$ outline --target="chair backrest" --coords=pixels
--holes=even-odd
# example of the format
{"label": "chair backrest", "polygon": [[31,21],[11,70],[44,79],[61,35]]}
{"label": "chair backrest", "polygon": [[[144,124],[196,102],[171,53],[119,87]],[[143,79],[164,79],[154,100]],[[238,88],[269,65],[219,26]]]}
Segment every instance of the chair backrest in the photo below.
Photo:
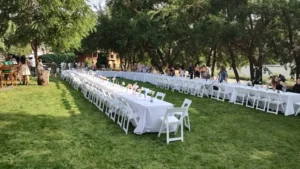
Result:
{"label": "chair backrest", "polygon": [[220,91],[224,92],[225,90],[226,92],[225,84],[221,83],[218,85]]}
{"label": "chair backrest", "polygon": [[152,92],[154,96],[155,95],[155,91],[151,90],[152,89],[147,89],[147,95],[150,95]]}
{"label": "chair backrest", "polygon": [[168,108],[166,112],[164,118],[164,122],[165,120],[168,124],[168,116],[172,116],[175,115],[180,116],[179,120],[182,121],[183,118],[186,111],[186,108],[178,107],[174,107],[176,108]]}
{"label": "chair backrest", "polygon": [[267,93],[269,101],[281,101],[281,98],[279,93],[272,92],[268,92],[268,95]]}
{"label": "chair backrest", "polygon": [[164,100],[164,98],[166,95],[166,94],[159,92],[157,92],[155,98],[160,100]]}
{"label": "chair backrest", "polygon": [[212,90],[214,91],[218,91],[219,89],[219,84],[212,84]]}
{"label": "chair backrest", "polygon": [[264,98],[269,98],[268,95],[267,91],[263,91],[259,90],[257,92],[258,98],[261,98],[259,99]]}
{"label": "chair backrest", "polygon": [[256,90],[255,90],[248,88],[246,89],[245,89],[247,93],[248,98],[249,97],[253,96],[257,96],[257,94]]}
{"label": "chair backrest", "polygon": [[235,89],[238,95],[239,94],[247,95],[247,92],[245,88],[240,87],[236,87]]}
{"label": "chair backrest", "polygon": [[192,100],[186,99],[185,99],[181,107],[181,108],[185,108],[186,110],[187,113],[188,111],[188,110],[192,102]]}

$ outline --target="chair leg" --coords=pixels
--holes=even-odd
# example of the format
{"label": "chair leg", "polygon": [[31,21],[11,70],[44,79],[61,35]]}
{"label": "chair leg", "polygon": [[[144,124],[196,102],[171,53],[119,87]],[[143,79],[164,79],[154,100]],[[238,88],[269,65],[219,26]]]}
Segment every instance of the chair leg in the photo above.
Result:
{"label": "chair leg", "polygon": [[160,137],[164,124],[164,122],[162,122],[158,135],[158,137]]}
{"label": "chair leg", "polygon": [[181,126],[180,124],[181,130],[181,141],[183,142],[184,141],[183,130],[183,121],[181,121]]}
{"label": "chair leg", "polygon": [[189,115],[188,115],[184,117],[185,121],[184,119],[185,123],[184,121],[185,124],[185,128],[186,126],[190,132],[191,128],[190,130],[190,124]]}
{"label": "chair leg", "polygon": [[[268,102],[264,101],[264,111],[266,109],[267,103]],[[269,104],[268,105],[269,107]]]}
{"label": "chair leg", "polygon": [[169,125],[167,123],[166,128],[167,126],[167,131],[166,136],[167,134],[166,138],[167,136],[167,144],[169,144]]}
{"label": "chair leg", "polygon": [[128,134],[129,123],[130,121],[128,117],[127,119],[127,123],[126,130],[126,134]]}
{"label": "chair leg", "polygon": [[300,105],[295,114],[296,117],[300,112]]}

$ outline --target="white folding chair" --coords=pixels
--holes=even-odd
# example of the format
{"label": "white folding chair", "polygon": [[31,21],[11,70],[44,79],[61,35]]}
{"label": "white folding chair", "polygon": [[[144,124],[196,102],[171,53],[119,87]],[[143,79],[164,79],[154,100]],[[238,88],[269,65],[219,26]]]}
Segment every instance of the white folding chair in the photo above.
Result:
{"label": "white folding chair", "polygon": [[153,95],[152,95],[154,98],[155,93],[156,92],[150,89],[146,89],[147,91],[147,96],[151,96],[151,92]]}
{"label": "white folding chair", "polygon": [[299,107],[295,114],[296,117],[300,112],[300,102],[297,102],[293,104]]}
{"label": "white folding chair", "polygon": [[219,87],[219,85],[218,84],[214,84],[212,85],[212,89],[211,98],[214,99],[218,99]]}
{"label": "white folding chair", "polygon": [[157,92],[155,98],[160,100],[164,100],[164,99],[166,95],[166,94],[159,92]]}
{"label": "white folding chair", "polygon": [[184,81],[183,80],[179,80],[178,84],[177,82],[176,85],[178,92],[183,93],[184,91],[184,87],[183,89],[184,83]]}
{"label": "white folding chair", "polygon": [[112,99],[112,103],[110,104],[109,111],[110,117],[115,123],[116,119],[116,115],[118,114],[119,115],[120,106],[121,104],[118,97],[117,96],[113,96]]}
{"label": "white folding chair", "polygon": [[199,89],[200,87],[196,81],[192,81],[190,84],[189,91],[191,95],[195,96],[199,93]]}
{"label": "white folding chair", "polygon": [[269,102],[268,93],[265,91],[257,91],[257,104],[256,109],[263,111],[265,111],[267,106],[268,100]]}
{"label": "white folding chair", "polygon": [[251,89],[246,89],[247,94],[246,107],[254,108],[256,104],[257,96],[256,91]]}
{"label": "white folding chair", "polygon": [[236,93],[236,97],[234,101],[234,104],[243,105],[245,100],[247,96],[247,92],[246,92],[245,88],[240,87],[236,87],[235,89]]}
{"label": "white folding chair", "polygon": [[189,89],[190,81],[189,80],[185,80],[182,86],[183,90],[183,93],[188,94],[189,94]]}
{"label": "white folding chair", "polygon": [[185,99],[181,107],[181,108],[185,108],[186,110],[184,114],[184,122],[185,128],[186,126],[189,130],[190,131],[191,129],[189,115],[188,110],[192,102],[192,100],[186,99]]}
{"label": "white folding chair", "polygon": [[[284,110],[284,105],[283,107],[284,102],[281,99],[281,97],[279,93],[270,93],[272,92],[268,93],[268,104],[267,111],[268,113],[272,113],[277,115],[279,110],[279,105],[281,109],[283,112]],[[274,109],[270,106],[275,105],[276,107],[276,108],[273,112],[272,109]]]}
{"label": "white folding chair", "polygon": [[120,105],[119,114],[117,120],[117,124],[122,128],[124,117],[124,116],[126,113],[126,106],[127,106],[125,102],[121,97],[120,100]]}
{"label": "white folding chair", "polygon": [[102,90],[98,90],[97,93],[96,99],[96,103],[95,104],[98,109],[102,112],[103,112],[102,103],[103,105],[104,98],[105,96]]}
{"label": "white folding chair", "polygon": [[126,132],[124,133],[128,134],[128,130],[130,122],[131,121],[133,121],[136,125],[138,122],[136,113],[134,113],[131,107],[128,103],[129,102],[125,102],[126,104],[126,106],[124,108],[122,124],[122,129]]}
{"label": "white folding chair", "polygon": [[156,87],[159,88],[160,86],[161,81],[160,83],[160,77],[156,77]]}
{"label": "white folding chair", "polygon": [[[158,132],[158,137],[160,137],[161,133],[166,133],[166,139],[168,145],[170,141],[174,141],[181,140],[183,143],[184,138],[183,131],[183,117],[186,110],[186,108],[173,108],[171,109],[167,109],[165,116],[160,118],[162,122],[159,133]],[[176,134],[180,126],[181,129],[181,132],[180,137],[172,138],[169,137],[170,129],[169,131],[169,127],[172,125],[176,125],[175,135]],[[164,127],[166,128],[166,131],[163,131]],[[177,116],[179,117],[176,117]]]}
{"label": "white folding chair", "polygon": [[223,84],[219,84],[218,86],[219,88],[218,93],[217,100],[222,101],[224,102],[226,98],[230,99],[230,92],[228,92]]}

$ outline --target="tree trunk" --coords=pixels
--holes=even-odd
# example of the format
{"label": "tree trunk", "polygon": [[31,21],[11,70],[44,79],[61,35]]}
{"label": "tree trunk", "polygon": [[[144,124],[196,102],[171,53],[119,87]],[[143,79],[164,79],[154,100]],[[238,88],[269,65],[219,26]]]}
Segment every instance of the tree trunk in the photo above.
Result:
{"label": "tree trunk", "polygon": [[299,75],[300,73],[300,57],[298,56],[297,55],[297,51],[296,53],[295,47],[293,31],[291,24],[291,21],[289,16],[285,10],[284,9],[283,14],[285,18],[286,24],[288,30],[288,34],[290,49],[292,53],[295,60],[296,68],[295,67],[296,71],[296,80],[300,75]]}
{"label": "tree trunk", "polygon": [[254,63],[252,59],[249,59],[249,65],[250,73],[251,81],[253,81],[255,77],[254,76]]}
{"label": "tree trunk", "polygon": [[211,73],[211,77],[213,78],[214,77],[214,73],[217,57],[216,59],[217,49],[217,45],[216,45],[213,52],[213,59]]}
{"label": "tree trunk", "polygon": [[296,68],[295,67],[296,71],[296,79],[300,77],[300,58],[298,54],[298,57],[295,58]]}
{"label": "tree trunk", "polygon": [[233,51],[231,46],[229,45],[231,44],[227,44],[227,48],[231,59],[231,65],[233,69],[237,83],[238,82],[240,81],[239,75],[236,64],[236,58]]}
{"label": "tree trunk", "polygon": [[34,54],[36,65],[37,80],[37,84],[40,85],[44,86],[48,84],[48,77],[44,77],[45,74],[42,72],[40,72],[39,68],[38,53],[38,42],[35,38],[31,43],[31,47],[34,52]]}
{"label": "tree trunk", "polygon": [[208,57],[207,56],[206,66],[209,67],[211,66],[211,57],[213,54],[214,49],[215,51],[216,45],[212,46],[214,47],[211,47]]}

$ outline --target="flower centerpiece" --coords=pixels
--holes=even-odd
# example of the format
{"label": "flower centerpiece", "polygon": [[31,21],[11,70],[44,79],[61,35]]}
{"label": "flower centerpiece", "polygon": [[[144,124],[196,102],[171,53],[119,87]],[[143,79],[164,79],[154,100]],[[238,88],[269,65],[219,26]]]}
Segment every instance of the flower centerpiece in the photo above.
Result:
{"label": "flower centerpiece", "polygon": [[142,87],[141,90],[142,91],[144,95],[144,99],[146,100],[147,93],[146,88]]}
{"label": "flower centerpiece", "polygon": [[151,97],[150,102],[153,102],[153,97],[154,93],[155,92],[151,91],[150,92]]}
{"label": "flower centerpiece", "polygon": [[137,83],[135,83],[132,88],[132,95],[136,94],[135,93],[135,90],[138,88]]}
{"label": "flower centerpiece", "polygon": [[126,90],[127,93],[128,91],[128,90],[132,88],[132,84],[128,84]]}
{"label": "flower centerpiece", "polygon": [[139,87],[137,90],[138,94],[139,92],[139,97],[141,97],[141,89]]}

